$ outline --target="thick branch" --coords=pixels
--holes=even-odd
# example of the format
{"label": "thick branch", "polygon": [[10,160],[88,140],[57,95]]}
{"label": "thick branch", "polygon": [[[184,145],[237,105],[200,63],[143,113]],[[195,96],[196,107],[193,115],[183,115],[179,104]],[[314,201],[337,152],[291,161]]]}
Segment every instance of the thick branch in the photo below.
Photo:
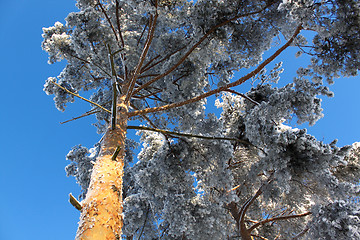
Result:
{"label": "thick branch", "polygon": [[266,182],[261,185],[261,186],[258,190],[253,197],[252,197],[247,201],[246,202],[242,207],[240,212],[241,216],[241,221],[244,221],[245,216],[246,212],[251,205],[263,192],[263,188],[268,185],[273,181],[273,172],[269,177]]}
{"label": "thick branch", "polygon": [[148,36],[144,47],[138,63],[136,67],[135,71],[132,76],[126,97],[125,102],[128,102],[132,95],[133,95],[132,92],[136,81],[146,57],[151,44],[153,38],[157,20],[158,15],[156,13],[153,20],[151,15],[150,18],[150,23]]}
{"label": "thick branch", "polygon": [[249,208],[258,197],[262,194],[263,190],[264,187],[272,182],[272,176],[271,174],[266,183],[262,184],[262,185],[255,194],[255,195],[246,201],[241,208],[239,212],[239,218],[237,224],[240,228],[240,232],[242,239],[247,240],[251,240],[251,231],[246,227],[245,218],[246,213]]}
{"label": "thick branch", "polygon": [[229,88],[237,86],[243,83],[249,79],[253,77],[263,69],[267,65],[275,59],[281,53],[288,47],[289,47],[296,37],[300,32],[303,26],[299,25],[296,30],[292,37],[288,40],[286,44],[285,44],[272,55],[268,58],[254,70],[236,81],[228,84],[224,86],[210,91],[193,98],[184,101],[166,105],[160,107],[150,108],[138,111],[130,112],[129,117],[150,113],[155,112],[163,111],[182,106],[188,104],[196,102],[213,95],[229,89]]}
{"label": "thick branch", "polygon": [[116,109],[117,101],[117,91],[116,87],[117,83],[117,76],[115,68],[114,60],[111,51],[110,45],[108,45],[108,49],[109,53],[108,52],[109,57],[109,61],[111,66],[112,72],[112,89],[113,93],[112,100],[112,110],[111,125],[111,129],[114,130],[116,126],[116,117],[117,113]]}
{"label": "thick branch", "polygon": [[277,217],[266,219],[255,224],[248,229],[248,231],[252,231],[256,228],[267,223],[282,220],[286,220],[290,219],[303,217],[307,216],[311,214],[311,212],[307,212],[305,213],[285,216]]}
{"label": "thick branch", "polygon": [[190,48],[180,60],[167,71],[164,73],[158,76],[141,86],[136,89],[133,93],[134,94],[147,87],[158,80],[166,76],[172,72],[185,61],[190,54],[211,34],[219,28],[227,24],[240,18],[246,17],[260,13],[275,3],[275,1],[272,1],[260,10],[249,13],[236,16],[221,23],[217,25],[212,28],[195,44]]}
{"label": "thick branch", "polygon": [[240,222],[244,222],[245,220],[245,216],[248,209],[255,200],[262,194],[262,190],[263,186],[261,186],[255,194],[255,195],[245,202],[245,203],[242,207],[240,211]]}
{"label": "thick branch", "polygon": [[[239,210],[235,202],[232,201],[232,202],[227,205],[228,208],[231,214],[235,220],[237,225],[239,224],[240,214],[239,215]],[[238,227],[239,229],[239,226]]]}

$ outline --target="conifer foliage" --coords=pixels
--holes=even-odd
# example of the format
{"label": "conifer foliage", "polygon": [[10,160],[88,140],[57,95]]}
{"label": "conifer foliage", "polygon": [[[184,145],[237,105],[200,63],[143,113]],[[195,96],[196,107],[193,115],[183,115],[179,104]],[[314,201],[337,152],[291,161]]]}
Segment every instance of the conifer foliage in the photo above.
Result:
{"label": "conifer foliage", "polygon": [[[58,76],[46,79],[44,90],[48,95],[53,95],[56,107],[62,112],[73,101],[87,101],[90,105],[77,119],[95,114],[97,131],[104,137],[90,149],[80,145],[73,148],[66,157],[72,162],[66,167],[67,176],[74,176],[81,187],[80,203],[74,204],[81,213],[76,239],[200,239],[360,239],[360,208],[358,203],[360,170],[360,146],[357,142],[350,146],[338,147],[335,141],[329,144],[323,143],[302,129],[292,128],[289,122],[314,124],[323,116],[320,95],[331,97],[332,93],[327,86],[340,76],[356,76],[360,68],[360,3],[356,0],[196,0],[76,0],[79,11],[68,14],[65,25],[57,21],[53,27],[43,29],[43,48],[49,55],[49,63],[66,60],[66,66]],[[290,48],[296,48],[311,61],[299,67],[296,75],[284,86],[277,85],[283,69],[277,57]],[[143,147],[134,159],[133,150],[140,144],[129,138],[128,129],[137,129]],[[222,114],[209,113],[215,108],[206,101],[209,96],[216,96],[215,104]],[[242,92],[236,87],[247,81],[254,85],[248,92]],[[80,95],[88,90],[92,95],[88,100]],[[233,75],[240,70],[243,74],[239,79]]]}

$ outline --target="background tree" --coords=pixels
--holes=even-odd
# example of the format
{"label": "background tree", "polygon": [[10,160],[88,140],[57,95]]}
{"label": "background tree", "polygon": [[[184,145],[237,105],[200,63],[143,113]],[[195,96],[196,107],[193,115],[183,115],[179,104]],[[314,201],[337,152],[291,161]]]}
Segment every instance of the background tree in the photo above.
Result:
{"label": "background tree", "polygon": [[[45,84],[45,92],[53,95],[57,109],[64,111],[67,103],[79,98],[89,102],[92,108],[81,116],[96,115],[98,132],[104,136],[91,150],[77,145],[66,157],[73,162],[66,168],[67,174],[75,176],[82,188],[81,203],[71,200],[82,212],[76,239],[162,239],[298,239],[302,238],[319,239],[355,239],[360,237],[357,199],[359,174],[359,144],[338,148],[335,141],[330,144],[321,143],[303,129],[292,128],[283,123],[292,121],[313,124],[322,117],[321,101],[318,95],[333,96],[322,80],[332,83],[339,76],[356,76],[359,68],[359,53],[360,7],[357,1],[205,1],[189,2],[185,0],[163,1],[151,0],[147,1],[125,0],[121,1],[77,0],[78,12],[69,14],[64,25],[57,22],[54,27],[44,28],[43,49],[49,53],[51,63],[65,59],[68,63],[58,78],[49,78]],[[282,87],[275,87],[282,71],[280,61],[267,74],[266,67],[291,46],[299,48],[299,52],[312,56],[309,65],[300,67],[293,81]],[[125,137],[128,128],[140,130],[143,147],[134,163],[132,151],[137,143]],[[205,113],[208,96],[217,96],[216,106],[222,109],[221,116]],[[254,85],[248,93],[239,93],[235,87],[249,80]],[[237,79],[232,76],[241,69],[247,69],[248,73]],[[88,99],[80,96],[79,91],[89,91],[92,96]],[[128,121],[141,122],[144,126],[129,126]]]}

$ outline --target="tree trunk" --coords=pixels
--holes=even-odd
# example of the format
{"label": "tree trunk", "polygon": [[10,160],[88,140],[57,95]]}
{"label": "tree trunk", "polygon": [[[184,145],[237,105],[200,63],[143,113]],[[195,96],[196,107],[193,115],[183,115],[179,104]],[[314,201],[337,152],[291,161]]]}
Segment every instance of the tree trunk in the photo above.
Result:
{"label": "tree trunk", "polygon": [[[79,225],[76,237],[76,240],[117,240],[121,238],[121,231],[123,224],[122,209],[123,211],[122,194],[122,184],[124,161],[128,106],[124,103],[125,97],[124,95],[117,98],[117,115],[116,126],[114,130],[109,127],[101,143],[100,152],[92,172],[90,185],[86,197],[82,203],[82,207]],[[114,161],[114,154],[117,149],[121,149],[116,158]]]}

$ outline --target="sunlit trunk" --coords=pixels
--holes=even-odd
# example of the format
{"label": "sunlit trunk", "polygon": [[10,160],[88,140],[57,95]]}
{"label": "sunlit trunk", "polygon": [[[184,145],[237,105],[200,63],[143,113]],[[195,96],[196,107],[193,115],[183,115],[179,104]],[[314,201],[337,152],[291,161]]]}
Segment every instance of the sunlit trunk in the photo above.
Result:
{"label": "sunlit trunk", "polygon": [[[128,108],[124,103],[125,96],[118,97],[117,110],[117,116],[116,127],[113,131],[110,126],[105,135],[101,143],[101,147],[100,152],[92,172],[90,185],[86,197],[82,203],[82,207],[79,225],[76,238],[78,240],[116,240],[121,238],[121,231],[123,224],[122,212],[123,208],[121,192],[122,192],[122,184],[125,149],[125,144],[127,121],[127,116]],[[121,150],[114,161],[114,154],[117,148]]]}

